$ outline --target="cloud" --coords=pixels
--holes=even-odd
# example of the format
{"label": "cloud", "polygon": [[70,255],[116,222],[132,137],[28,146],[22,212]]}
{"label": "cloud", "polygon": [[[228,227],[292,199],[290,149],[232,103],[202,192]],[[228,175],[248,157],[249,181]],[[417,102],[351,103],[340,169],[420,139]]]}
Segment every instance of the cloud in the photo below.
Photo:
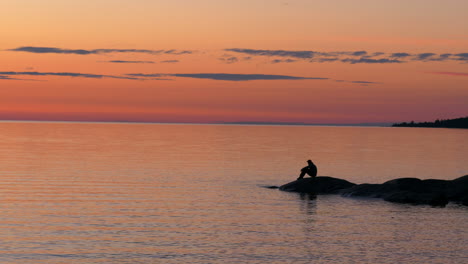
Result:
{"label": "cloud", "polygon": [[[298,51],[284,50],[249,49],[231,48],[229,49],[224,49],[224,51],[246,54],[252,56],[259,56],[278,57],[294,59],[295,61],[304,60],[312,63],[337,62],[356,64],[360,63],[379,64],[400,63],[420,61],[420,62],[453,61],[468,62],[468,53],[460,53],[456,54],[446,53],[439,54],[431,52],[415,54],[404,52],[389,53],[381,52],[371,52],[363,50],[359,51],[335,51],[323,52],[307,50]],[[278,58],[269,62],[275,63],[286,62],[285,60]]]}
{"label": "cloud", "polygon": [[149,80],[159,80],[170,81],[174,81],[174,79],[169,78],[156,77],[148,79]]}
{"label": "cloud", "polygon": [[13,78],[9,76],[4,76],[0,75],[0,80],[14,80],[29,81],[39,81],[41,80],[31,79],[17,78]]}
{"label": "cloud", "polygon": [[30,76],[52,76],[71,77],[92,78],[97,79],[106,78],[125,79],[134,80],[138,80],[139,78],[124,76],[103,75],[95,74],[82,73],[62,72],[38,72],[32,71],[26,72],[4,71],[5,72],[0,72],[0,76],[6,76],[7,78],[11,76],[25,76],[23,75]]}
{"label": "cloud", "polygon": [[[98,79],[107,78],[137,80],[171,80],[167,77],[181,77],[186,78],[209,79],[213,80],[236,81],[266,80],[325,80],[329,78],[311,77],[304,77],[284,75],[251,74],[240,74],[218,73],[204,73],[186,74],[182,73],[168,74],[163,74],[159,73],[149,74],[138,73],[128,74],[124,76],[106,75],[85,73],[63,72],[47,72],[27,71],[23,72],[9,71],[0,72],[0,80],[15,80],[14,76],[58,76],[65,77],[88,78]],[[25,80],[23,79],[15,79],[18,80]]]}
{"label": "cloud", "polygon": [[332,52],[325,52],[309,51],[305,50],[301,51],[279,50],[273,50],[253,49],[249,49],[232,48],[228,49],[224,49],[224,51],[240,53],[255,56],[267,56],[288,57],[300,59],[311,59],[317,57],[333,57],[345,55],[350,56],[363,56],[369,53],[366,51],[354,51],[350,52],[346,51]]}
{"label": "cloud", "polygon": [[451,53],[438,54],[432,53],[423,53],[414,55],[413,60],[426,62],[433,61],[461,61],[468,62],[468,53],[451,54]]}
{"label": "cloud", "polygon": [[19,80],[19,79],[8,77],[10,76],[0,75],[0,80]]}
{"label": "cloud", "polygon": [[308,61],[311,62],[318,62],[322,63],[327,62],[334,62],[339,60],[339,58],[335,57],[333,58],[319,58]]}
{"label": "cloud", "polygon": [[382,59],[375,59],[364,57],[357,59],[353,59],[349,58],[341,60],[341,62],[349,63],[354,64],[362,63],[375,64],[394,63],[402,63],[405,61],[401,61],[396,59],[380,58]]}
{"label": "cloud", "polygon": [[4,72],[0,72],[0,75],[20,75],[41,76],[61,76],[74,77],[95,78],[103,78],[104,76],[105,75],[89,74],[80,73],[60,72],[22,72],[6,71]]}
{"label": "cloud", "polygon": [[292,63],[297,61],[298,60],[288,59],[283,60],[279,59],[276,59],[271,61],[272,64],[281,63]]}
{"label": "cloud", "polygon": [[454,54],[454,56],[459,57],[455,59],[455,60],[468,62],[468,53],[460,53],[458,54]]}
{"label": "cloud", "polygon": [[427,73],[434,74],[446,75],[457,76],[464,76],[468,77],[468,73],[452,72],[429,72]]}
{"label": "cloud", "polygon": [[221,57],[223,58],[219,58],[219,60],[227,64],[230,64],[238,62],[240,60],[236,57]]}
{"label": "cloud", "polygon": [[105,62],[112,63],[119,63],[126,64],[124,63],[137,64],[152,64],[155,62],[151,61],[134,61],[118,60],[110,60],[112,61],[107,61]]}
{"label": "cloud", "polygon": [[276,50],[266,50],[250,49],[246,49],[233,48],[229,49],[225,49],[225,51],[240,53],[257,56],[271,56],[286,57],[290,57],[304,59],[308,59],[313,58],[316,53],[317,55],[317,52],[313,51],[298,51]]}
{"label": "cloud", "polygon": [[445,59],[451,58],[449,57],[453,55],[449,53],[444,53],[446,54],[440,54],[439,57]]}
{"label": "cloud", "polygon": [[373,84],[381,84],[380,82],[364,81],[355,81],[339,80],[334,80],[335,82],[346,83],[351,83],[360,84],[364,86],[367,86]]}
{"label": "cloud", "polygon": [[175,77],[199,78],[206,79],[220,80],[233,81],[238,81],[261,80],[294,80],[315,79],[329,79],[327,78],[314,78],[302,77],[283,75],[277,75],[255,74],[238,74],[216,73],[201,73],[197,74],[174,74]]}
{"label": "cloud", "polygon": [[358,51],[354,52],[351,52],[350,55],[355,56],[362,56],[367,55],[367,52],[365,51]]}
{"label": "cloud", "polygon": [[434,56],[435,55],[437,54],[434,53],[420,53],[422,54],[417,54],[414,59],[415,60],[423,61],[428,59]]}
{"label": "cloud", "polygon": [[40,81],[42,80],[31,79],[17,78],[13,78],[9,76],[4,76],[0,75],[0,80],[14,80],[29,81]]}
{"label": "cloud", "polygon": [[161,63],[177,63],[180,61],[178,60],[163,60],[165,61],[161,61]]}
{"label": "cloud", "polygon": [[23,52],[40,53],[53,53],[70,54],[74,54],[85,55],[92,54],[92,52],[87,50],[79,49],[72,50],[70,49],[64,49],[49,47],[39,47],[23,46],[25,47],[20,47],[13,49],[9,49],[9,51],[19,51]]}
{"label": "cloud", "polygon": [[381,84],[378,82],[364,81],[351,81],[351,83],[362,84]]}
{"label": "cloud", "polygon": [[403,53],[392,53],[390,57],[397,58],[405,58],[411,56],[411,54],[402,52]]}
{"label": "cloud", "polygon": [[187,50],[178,51],[174,49],[171,50],[161,51],[162,52],[165,54],[180,55],[189,54],[193,54],[193,51]]}
{"label": "cloud", "polygon": [[152,74],[134,73],[132,74],[127,74],[128,76],[137,77],[149,78],[180,77],[188,78],[207,79],[215,80],[232,81],[241,81],[264,80],[325,80],[329,78],[309,77],[303,77],[284,75],[278,75],[256,74],[240,74],[218,73],[205,73],[183,74],[179,73],[173,74],[160,74],[158,73]]}
{"label": "cloud", "polygon": [[12,49],[9,49],[9,51],[24,52],[46,54],[44,53],[64,54],[87,55],[95,54],[118,53],[135,53],[158,54],[170,54],[174,55],[191,54],[194,52],[189,50],[185,50],[179,51],[174,49],[168,50],[159,50],[137,49],[93,49],[89,50],[83,49],[65,49],[53,47],[42,47],[24,46],[16,48]]}

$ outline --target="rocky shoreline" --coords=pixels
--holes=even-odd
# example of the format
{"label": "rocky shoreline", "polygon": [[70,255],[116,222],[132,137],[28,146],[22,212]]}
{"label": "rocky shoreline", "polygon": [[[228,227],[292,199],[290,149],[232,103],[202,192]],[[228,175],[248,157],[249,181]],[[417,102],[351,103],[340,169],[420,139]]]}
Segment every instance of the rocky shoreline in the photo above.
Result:
{"label": "rocky shoreline", "polygon": [[435,206],[444,206],[451,202],[453,202],[468,206],[468,174],[453,180],[443,180],[431,179],[423,180],[415,178],[401,178],[388,181],[382,184],[355,184],[346,180],[332,177],[322,176],[314,178],[305,178],[288,183],[279,187],[280,191],[320,194],[338,194],[347,197],[357,197],[380,198],[389,202],[421,205],[423,204]]}

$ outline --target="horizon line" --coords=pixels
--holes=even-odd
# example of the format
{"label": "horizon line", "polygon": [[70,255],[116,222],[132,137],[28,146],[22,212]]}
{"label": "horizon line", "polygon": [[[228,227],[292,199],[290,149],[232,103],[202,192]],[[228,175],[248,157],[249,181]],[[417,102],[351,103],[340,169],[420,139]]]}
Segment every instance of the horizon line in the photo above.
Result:
{"label": "horizon line", "polygon": [[0,123],[16,123],[14,122],[23,123],[111,123],[140,124],[163,124],[186,125],[250,125],[255,126],[261,125],[268,126],[266,125],[277,126],[358,126],[381,127],[390,127],[394,122],[373,122],[351,123],[315,123],[293,122],[276,122],[254,121],[244,121],[226,122],[222,121],[216,122],[169,122],[147,121],[130,121],[132,120],[124,121],[118,121],[102,120],[98,121],[94,120],[49,120],[7,119],[0,119]]}

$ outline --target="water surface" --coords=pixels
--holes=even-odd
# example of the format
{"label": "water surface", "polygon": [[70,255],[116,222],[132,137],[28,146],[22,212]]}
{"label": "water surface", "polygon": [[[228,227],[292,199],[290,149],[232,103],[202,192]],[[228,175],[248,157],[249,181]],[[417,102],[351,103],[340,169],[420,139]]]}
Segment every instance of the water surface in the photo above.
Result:
{"label": "water surface", "polygon": [[451,179],[468,174],[468,130],[449,129],[342,127],[201,125],[2,122],[0,126],[0,230],[0,263],[314,263],[465,263],[468,259],[468,209],[454,204],[441,208],[393,204],[374,199],[353,199],[332,195],[314,197],[265,189],[262,185],[279,185],[295,179],[308,158],[314,159],[320,174],[343,178],[356,183],[381,183],[392,178],[405,177]]}

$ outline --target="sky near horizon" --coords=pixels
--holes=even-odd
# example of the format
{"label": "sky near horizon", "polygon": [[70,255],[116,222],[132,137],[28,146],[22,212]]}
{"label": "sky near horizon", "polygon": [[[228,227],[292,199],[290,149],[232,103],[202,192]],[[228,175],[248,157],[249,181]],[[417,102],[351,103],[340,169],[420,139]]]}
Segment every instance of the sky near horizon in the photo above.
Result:
{"label": "sky near horizon", "polygon": [[0,120],[127,121],[162,122],[257,122],[352,123],[419,121],[468,116],[468,1],[464,0],[251,0],[222,1],[217,0],[174,0],[168,1],[146,0],[83,0],[79,1],[45,0],[17,0],[2,2],[0,10]]}

